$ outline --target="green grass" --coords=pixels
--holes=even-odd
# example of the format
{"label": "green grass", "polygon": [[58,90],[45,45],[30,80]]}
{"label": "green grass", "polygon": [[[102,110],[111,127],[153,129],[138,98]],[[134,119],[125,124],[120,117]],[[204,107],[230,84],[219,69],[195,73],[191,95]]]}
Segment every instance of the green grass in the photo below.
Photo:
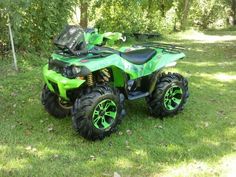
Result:
{"label": "green grass", "polygon": [[57,120],[46,113],[40,102],[40,92],[43,85],[42,76],[42,67],[47,62],[46,58],[27,54],[19,58],[20,72],[16,73],[12,70],[11,59],[0,60],[0,143],[0,176],[89,176],[113,176],[115,171],[123,177],[132,176],[224,176],[236,174],[235,168],[236,164],[236,101],[236,38],[236,31],[211,31],[206,34],[193,33],[203,37],[188,40],[187,37],[192,38],[192,33],[182,33],[169,36],[163,41],[178,43],[186,47],[186,59],[180,62],[174,70],[187,77],[189,81],[190,97],[185,109],[182,113],[174,117],[161,120],[150,117],[146,105],[143,100],[126,103],[127,115],[119,128],[119,132],[101,141],[90,142],[75,134],[72,128],[70,118]]}

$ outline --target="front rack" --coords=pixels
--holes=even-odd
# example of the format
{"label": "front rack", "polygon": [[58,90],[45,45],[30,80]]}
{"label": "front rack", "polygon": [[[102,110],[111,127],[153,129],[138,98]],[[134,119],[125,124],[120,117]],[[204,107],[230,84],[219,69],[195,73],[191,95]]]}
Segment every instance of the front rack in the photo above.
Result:
{"label": "front rack", "polygon": [[144,47],[157,48],[162,49],[162,52],[165,53],[171,53],[176,54],[181,53],[184,49],[185,51],[185,48],[181,46],[178,46],[173,44],[161,43],[154,42],[150,42],[148,43],[136,44],[132,46],[135,47]]}

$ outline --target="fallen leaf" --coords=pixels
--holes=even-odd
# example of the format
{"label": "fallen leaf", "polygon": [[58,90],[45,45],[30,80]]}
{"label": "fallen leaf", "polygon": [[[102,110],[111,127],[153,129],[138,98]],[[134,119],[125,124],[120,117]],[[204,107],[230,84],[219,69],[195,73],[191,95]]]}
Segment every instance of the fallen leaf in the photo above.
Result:
{"label": "fallen leaf", "polygon": [[54,130],[53,127],[49,127],[48,130],[48,132],[52,132]]}
{"label": "fallen leaf", "polygon": [[206,121],[204,125],[206,129],[209,125],[208,121],[207,123]]}
{"label": "fallen leaf", "polygon": [[127,140],[125,142],[127,150],[128,149],[130,149],[129,142]]}
{"label": "fallen leaf", "polygon": [[95,161],[96,159],[97,158],[93,155],[90,155],[90,160]]}
{"label": "fallen leaf", "polygon": [[125,143],[127,147],[129,144],[129,143],[126,139]]}
{"label": "fallen leaf", "polygon": [[164,128],[160,125],[155,125],[154,128],[162,129]]}
{"label": "fallen leaf", "polygon": [[110,140],[108,144],[110,146],[112,146],[112,142]]}
{"label": "fallen leaf", "polygon": [[12,125],[11,128],[11,129],[15,129],[16,127],[16,125]]}
{"label": "fallen leaf", "polygon": [[54,131],[54,125],[52,124],[51,123],[48,127],[48,132],[50,132]]}
{"label": "fallen leaf", "polygon": [[29,151],[30,150],[32,149],[32,146],[27,146],[25,149]]}
{"label": "fallen leaf", "polygon": [[120,136],[123,135],[123,132],[119,131],[119,133],[118,133]]}
{"label": "fallen leaf", "polygon": [[128,129],[127,131],[126,129],[126,132],[129,136],[132,135],[132,131]]}
{"label": "fallen leaf", "polygon": [[16,95],[16,93],[12,92],[10,95],[13,97],[17,96]]}
{"label": "fallen leaf", "polygon": [[36,148],[32,148],[32,152],[36,152],[38,150]]}
{"label": "fallen leaf", "polygon": [[121,176],[118,172],[114,172],[114,176],[112,177],[121,177]]}
{"label": "fallen leaf", "polygon": [[23,122],[22,122],[18,120],[16,121],[19,125],[23,125]]}

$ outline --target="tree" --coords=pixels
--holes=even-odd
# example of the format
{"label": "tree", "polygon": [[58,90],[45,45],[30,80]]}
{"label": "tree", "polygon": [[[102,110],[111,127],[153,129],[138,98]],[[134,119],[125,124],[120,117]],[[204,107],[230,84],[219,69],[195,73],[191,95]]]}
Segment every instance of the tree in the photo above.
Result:
{"label": "tree", "polygon": [[85,29],[88,27],[88,1],[84,0],[80,0],[80,7],[81,15],[80,22],[80,26]]}
{"label": "tree", "polygon": [[185,30],[188,18],[190,8],[191,4],[190,0],[184,0],[184,5],[183,14],[181,20],[181,29],[184,30]]}
{"label": "tree", "polygon": [[174,5],[175,6],[176,6],[177,13],[177,17],[178,17],[177,21],[179,21],[180,25],[180,29],[183,30],[185,30],[187,26],[188,18],[190,13],[190,9],[192,4],[192,0],[175,0]]}
{"label": "tree", "polygon": [[[13,33],[14,32],[16,48],[24,50],[30,50],[35,49],[39,51],[42,49],[46,49],[51,46],[51,41],[55,36],[68,22],[68,18],[71,16],[74,5],[77,3],[77,0],[52,0],[48,1],[42,0],[16,0],[12,1],[6,0],[0,0],[0,9],[7,8],[10,15]],[[3,18],[1,18],[0,24],[1,28],[6,26],[7,22],[6,18],[3,13]],[[9,37],[5,34],[0,32],[0,41],[5,36]]]}
{"label": "tree", "polygon": [[231,10],[229,18],[229,24],[233,26],[234,25],[236,25],[236,0],[231,0]]}

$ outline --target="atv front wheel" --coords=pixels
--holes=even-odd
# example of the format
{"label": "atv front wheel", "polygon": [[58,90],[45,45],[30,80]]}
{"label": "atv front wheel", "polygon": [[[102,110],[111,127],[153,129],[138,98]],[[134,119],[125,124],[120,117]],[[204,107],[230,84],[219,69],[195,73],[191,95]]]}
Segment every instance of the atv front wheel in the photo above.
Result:
{"label": "atv front wheel", "polygon": [[87,139],[92,140],[102,139],[109,135],[115,131],[118,124],[121,122],[123,109],[123,100],[119,94],[118,90],[114,90],[108,86],[97,86],[89,91],[89,92],[76,100],[73,107],[72,112],[72,119],[73,125],[76,131],[82,136]]}
{"label": "atv front wheel", "polygon": [[185,103],[186,103],[189,96],[188,87],[188,83],[186,79],[181,75],[176,73],[168,73],[167,75],[163,74],[157,83],[156,87],[152,94],[146,99],[150,111],[153,116],[158,117],[162,117],[174,115],[183,110]]}
{"label": "atv front wheel", "polygon": [[71,104],[65,101],[59,97],[54,93],[50,91],[46,85],[43,88],[42,92],[41,101],[44,106],[45,110],[50,114],[56,118],[65,118],[65,117],[70,115],[72,106]]}

